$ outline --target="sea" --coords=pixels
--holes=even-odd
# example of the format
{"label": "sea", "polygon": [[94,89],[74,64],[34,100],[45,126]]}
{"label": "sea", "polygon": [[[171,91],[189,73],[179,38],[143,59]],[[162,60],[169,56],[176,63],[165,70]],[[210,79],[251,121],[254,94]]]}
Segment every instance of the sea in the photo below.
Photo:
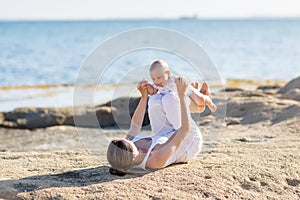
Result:
{"label": "sea", "polygon": [[[119,20],[47,21],[0,21],[0,111],[9,111],[19,107],[37,106],[41,107],[50,106],[62,107],[72,105],[73,84],[77,82],[83,66],[95,49],[111,39],[116,37],[123,33],[137,29],[156,28],[168,30],[183,35],[201,47],[213,64],[214,69],[222,80],[234,79],[259,80],[277,80],[288,81],[300,75],[300,18],[266,19],[187,19],[141,19]],[[111,90],[107,85],[113,85],[134,83],[143,78],[150,79],[146,72],[142,73],[133,69],[140,67],[147,68],[154,60],[164,59],[180,74],[197,79],[194,71],[188,68],[191,64],[183,57],[168,51],[163,51],[159,49],[140,48],[136,51],[121,55],[110,62],[109,71],[100,84],[106,84],[104,95],[98,95],[99,103],[109,100],[111,96],[107,95]],[[126,40],[120,40],[118,44],[106,49],[106,53],[113,53],[121,47],[135,42],[133,37]],[[88,84],[97,84],[88,77],[81,82]],[[199,74],[199,79],[206,80],[205,75]],[[100,70],[89,70],[92,75]],[[103,69],[108,66],[97,66]]]}

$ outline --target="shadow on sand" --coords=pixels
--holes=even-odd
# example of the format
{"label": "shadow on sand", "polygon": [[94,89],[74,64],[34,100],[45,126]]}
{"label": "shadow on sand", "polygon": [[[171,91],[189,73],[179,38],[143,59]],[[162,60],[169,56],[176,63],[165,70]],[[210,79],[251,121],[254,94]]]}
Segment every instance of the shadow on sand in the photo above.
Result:
{"label": "shadow on sand", "polygon": [[54,174],[33,176],[28,177],[20,179],[4,180],[0,180],[0,199],[2,198],[7,199],[11,199],[15,198],[18,193],[23,192],[29,192],[33,191],[47,188],[62,187],[78,187],[85,186],[107,182],[112,181],[118,179],[126,179],[140,177],[150,172],[151,171],[144,171],[140,173],[131,173],[121,177],[119,176],[109,174],[109,166],[99,166],[101,167],[92,168],[70,171],[58,174]]}

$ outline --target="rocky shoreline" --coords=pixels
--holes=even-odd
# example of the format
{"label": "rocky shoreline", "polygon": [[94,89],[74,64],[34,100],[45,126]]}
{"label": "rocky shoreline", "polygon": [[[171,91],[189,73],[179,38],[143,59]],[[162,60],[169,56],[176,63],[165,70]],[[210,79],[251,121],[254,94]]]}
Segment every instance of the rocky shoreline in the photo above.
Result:
{"label": "rocky shoreline", "polygon": [[[117,129],[116,124],[126,128],[129,124],[130,115],[134,110],[138,99],[121,98],[96,107],[60,108],[22,108],[0,114],[0,199],[108,199],[284,199],[300,199],[300,142],[299,138],[300,128],[300,104],[299,100],[300,76],[282,87],[275,85],[260,86],[254,92],[241,88],[228,88],[212,95],[218,106],[219,114],[212,114],[207,111],[201,114],[193,115],[204,137],[204,146],[201,154],[187,164],[174,165],[161,170],[138,173],[132,173],[122,177],[110,175],[108,171],[109,166],[106,160],[106,150],[109,140],[126,135],[126,130]],[[146,116],[144,131],[149,132]],[[73,111],[79,119],[73,118]],[[99,122],[104,128],[99,130]],[[75,124],[76,120],[82,124]],[[130,108],[128,113],[129,101]]]}
{"label": "rocky shoreline", "polygon": [[[107,103],[93,107],[89,106],[57,108],[17,108],[10,112],[0,112],[0,127],[9,128],[31,129],[42,128],[61,125],[68,125],[80,127],[97,128],[104,128],[117,125],[124,128],[129,127],[130,119],[139,101],[138,97],[129,98],[127,97],[122,97]],[[265,120],[269,120],[275,123],[281,120],[290,118],[295,116],[299,110],[297,106],[293,106],[293,103],[283,99],[300,101],[300,76],[288,83],[283,87],[276,85],[259,86],[256,91],[249,91],[238,88],[227,88],[212,97],[218,102],[219,109],[225,109],[227,121],[234,120],[227,123],[239,123],[246,124]],[[144,125],[149,125],[149,120],[146,112],[144,121]],[[207,108],[205,113],[200,116],[206,116],[211,114]],[[273,110],[271,114],[267,114],[269,110]],[[230,97],[226,98],[224,93]]]}

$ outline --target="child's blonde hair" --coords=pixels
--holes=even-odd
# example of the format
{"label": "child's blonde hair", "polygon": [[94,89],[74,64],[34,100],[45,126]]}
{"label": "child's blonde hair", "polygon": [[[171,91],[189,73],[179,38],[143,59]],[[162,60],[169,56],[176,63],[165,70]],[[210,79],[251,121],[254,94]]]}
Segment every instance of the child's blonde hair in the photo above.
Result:
{"label": "child's blonde hair", "polygon": [[163,60],[157,60],[155,61],[151,64],[149,71],[150,71],[150,72],[158,68],[158,67],[162,67],[165,71],[169,71],[170,70],[168,65],[167,62],[166,62]]}

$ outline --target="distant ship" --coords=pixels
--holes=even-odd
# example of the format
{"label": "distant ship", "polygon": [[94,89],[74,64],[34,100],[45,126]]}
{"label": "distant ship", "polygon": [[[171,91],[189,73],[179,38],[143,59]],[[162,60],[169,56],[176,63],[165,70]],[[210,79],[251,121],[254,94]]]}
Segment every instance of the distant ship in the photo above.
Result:
{"label": "distant ship", "polygon": [[192,16],[183,16],[178,19],[182,20],[194,20],[198,19],[198,16],[196,14]]}

